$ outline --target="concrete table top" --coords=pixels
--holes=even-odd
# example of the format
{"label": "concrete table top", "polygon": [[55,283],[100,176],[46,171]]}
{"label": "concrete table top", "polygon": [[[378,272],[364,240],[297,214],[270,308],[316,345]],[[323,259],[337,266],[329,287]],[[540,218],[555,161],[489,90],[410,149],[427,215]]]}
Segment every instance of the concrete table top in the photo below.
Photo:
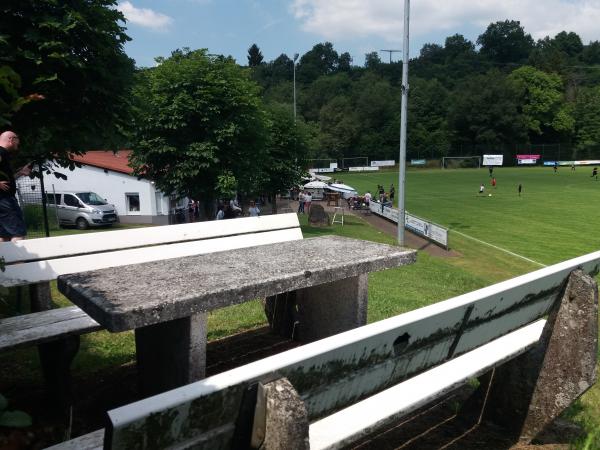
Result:
{"label": "concrete table top", "polygon": [[111,332],[119,332],[186,317],[254,299],[328,283],[359,275],[412,263],[416,260],[416,251],[388,245],[334,236],[327,236],[200,255],[58,276],[58,289],[68,298]]}

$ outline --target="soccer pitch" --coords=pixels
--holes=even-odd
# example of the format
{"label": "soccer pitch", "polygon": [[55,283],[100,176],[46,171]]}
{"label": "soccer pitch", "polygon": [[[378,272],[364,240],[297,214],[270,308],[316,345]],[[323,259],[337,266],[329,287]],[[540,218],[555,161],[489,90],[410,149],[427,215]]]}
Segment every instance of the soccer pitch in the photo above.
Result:
{"label": "soccer pitch", "polygon": [[[405,205],[407,211],[431,220],[456,231],[546,265],[551,264],[600,249],[600,209],[595,207],[600,199],[600,182],[591,177],[592,167],[578,166],[574,172],[568,167],[562,167],[554,174],[551,167],[495,167],[493,174],[497,182],[496,188],[492,187],[488,169],[407,170]],[[354,187],[361,195],[368,190],[374,194],[378,184],[382,184],[387,193],[392,182],[398,191],[398,172],[393,172],[337,174],[344,183]],[[481,182],[486,187],[484,196],[478,193]],[[522,195],[518,195],[518,184],[522,184]],[[452,230],[449,243],[452,248]]]}

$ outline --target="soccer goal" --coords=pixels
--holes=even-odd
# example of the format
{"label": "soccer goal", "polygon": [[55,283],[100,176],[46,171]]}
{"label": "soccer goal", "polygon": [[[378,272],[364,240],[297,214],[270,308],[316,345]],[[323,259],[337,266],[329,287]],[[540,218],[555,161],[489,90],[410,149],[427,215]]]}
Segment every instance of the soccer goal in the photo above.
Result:
{"label": "soccer goal", "polygon": [[351,157],[349,158],[343,158],[342,161],[342,168],[357,167],[365,167],[369,166],[369,161],[368,157]]}
{"label": "soccer goal", "polygon": [[457,157],[442,157],[442,169],[463,168],[481,168],[481,156],[459,156]]}
{"label": "soccer goal", "polygon": [[337,159],[323,158],[325,159],[311,159],[307,160],[309,172],[333,172],[337,167]]}

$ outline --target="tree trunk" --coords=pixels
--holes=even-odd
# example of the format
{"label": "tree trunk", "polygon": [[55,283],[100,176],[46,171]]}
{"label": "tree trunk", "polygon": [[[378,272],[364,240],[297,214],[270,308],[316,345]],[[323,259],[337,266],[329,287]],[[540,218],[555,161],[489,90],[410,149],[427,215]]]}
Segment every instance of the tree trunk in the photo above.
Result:
{"label": "tree trunk", "polygon": [[272,195],[272,204],[271,202],[272,210],[272,214],[277,214],[277,195],[278,194],[274,193]]}

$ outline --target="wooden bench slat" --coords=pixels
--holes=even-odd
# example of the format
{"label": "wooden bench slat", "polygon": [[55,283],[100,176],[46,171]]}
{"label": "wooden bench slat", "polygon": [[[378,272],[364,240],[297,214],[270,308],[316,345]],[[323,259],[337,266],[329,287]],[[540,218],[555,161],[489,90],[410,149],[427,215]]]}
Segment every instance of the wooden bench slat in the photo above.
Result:
{"label": "wooden bench slat", "polygon": [[60,275],[82,272],[86,271],[175,258],[235,249],[302,239],[302,233],[299,227],[247,235],[238,235],[212,239],[171,244],[79,256],[7,266],[5,271],[0,273],[0,285],[8,287],[31,284],[55,279]]}
{"label": "wooden bench slat", "polygon": [[82,334],[103,329],[100,325],[76,306],[72,306],[6,318],[0,321],[0,351],[29,345],[42,343],[68,336]]}
{"label": "wooden bench slat", "polygon": [[68,441],[63,442],[47,448],[46,450],[99,450],[103,449],[105,430],[101,429],[78,437]]}
{"label": "wooden bench slat", "polygon": [[8,264],[33,260],[42,260],[91,253],[119,250],[136,247],[216,238],[241,234],[259,233],[264,231],[299,227],[298,219],[296,214],[281,214],[258,217],[251,217],[220,221],[217,227],[214,221],[133,229],[102,232],[34,239],[12,242],[0,243],[0,253]]}
{"label": "wooden bench slat", "polygon": [[438,398],[464,384],[470,379],[474,378],[503,363],[525,352],[538,342],[546,321],[541,320],[493,341],[470,352],[445,363],[329,416],[310,425],[310,449],[321,450],[341,448],[348,444],[386,424],[390,423],[428,403],[433,399]]}

